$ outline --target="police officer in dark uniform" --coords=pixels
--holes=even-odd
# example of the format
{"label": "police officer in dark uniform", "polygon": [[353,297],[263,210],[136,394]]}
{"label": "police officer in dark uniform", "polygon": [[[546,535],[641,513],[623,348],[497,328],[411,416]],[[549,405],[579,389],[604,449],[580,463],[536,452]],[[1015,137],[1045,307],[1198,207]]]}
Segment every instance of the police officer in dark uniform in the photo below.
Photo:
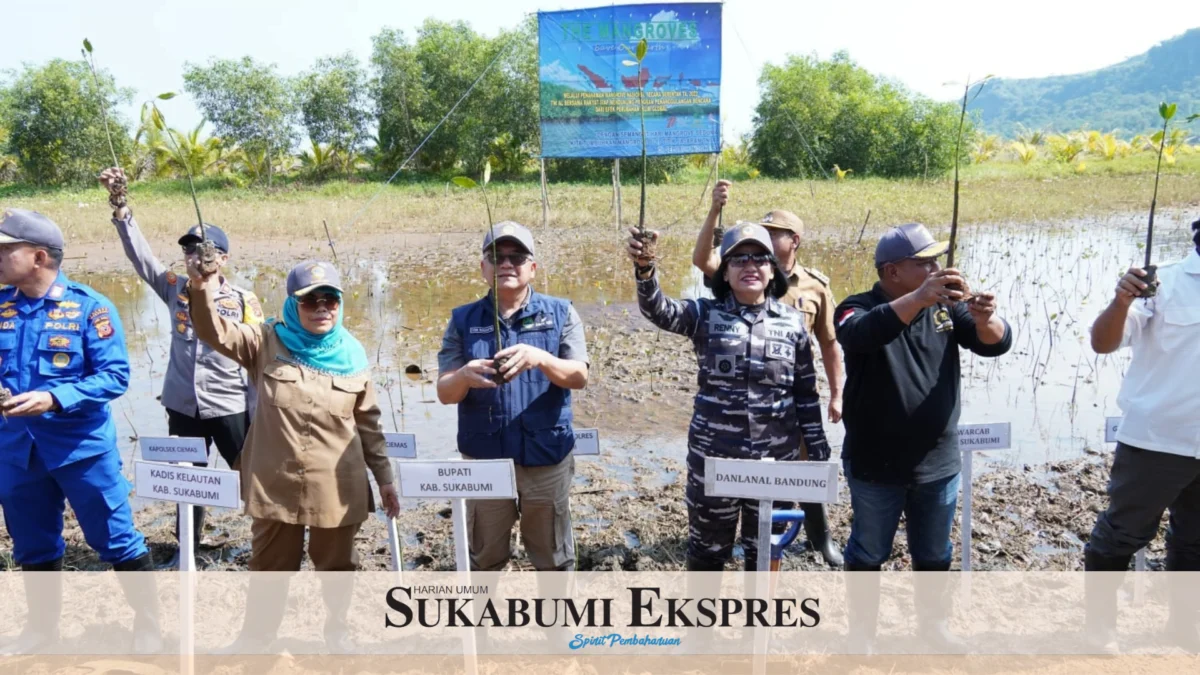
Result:
{"label": "police officer in dark uniform", "polygon": [[[8,286],[0,292],[0,386],[12,394],[0,409],[0,504],[13,545],[13,557],[24,571],[61,572],[66,545],[62,536],[65,501],[70,501],[88,544],[117,571],[152,570],[152,560],[142,534],[135,529],[129,501],[130,485],[123,475],[114,424],[108,403],[126,392],[130,371],[121,322],[113,303],[90,288],[72,281],[60,270],[65,242],[58,226],[40,213],[19,209],[0,210],[0,282]],[[57,641],[61,598],[61,578],[56,574],[27,576],[26,591],[30,601],[26,628],[8,650],[23,653]],[[152,575],[118,575],[131,605],[135,608],[135,650],[154,651],[160,640]]]}
{"label": "police officer in dark uniform", "polygon": [[704,490],[704,461],[707,456],[747,459],[801,460],[801,439],[811,460],[827,461],[831,452],[825,436],[810,340],[800,311],[779,301],[788,291],[787,278],[774,255],[771,237],[764,227],[753,223],[739,223],[725,234],[721,246],[721,261],[712,285],[715,299],[675,300],[663,295],[653,261],[641,258],[635,250],[628,251],[635,262],[640,312],[661,329],[691,337],[699,362],[699,388],[688,436],[688,479],[685,493],[689,516],[688,571],[720,571],[731,557],[739,516],[741,520],[745,570],[756,570],[758,550],[757,531],[758,501],[710,496]]}

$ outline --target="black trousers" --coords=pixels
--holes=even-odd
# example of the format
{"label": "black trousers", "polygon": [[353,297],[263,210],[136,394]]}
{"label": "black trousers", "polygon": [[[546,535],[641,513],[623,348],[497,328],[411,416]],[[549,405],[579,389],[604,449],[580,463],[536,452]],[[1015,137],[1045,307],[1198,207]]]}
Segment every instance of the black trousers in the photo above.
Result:
{"label": "black trousers", "polygon": [[[168,408],[168,430],[171,435],[182,437],[193,437],[204,438],[206,447],[211,455],[211,447],[215,444],[220,454],[231,468],[235,468],[248,432],[250,417],[248,412],[208,419],[193,418]],[[193,506],[193,537],[194,551],[199,548],[205,513],[202,506]],[[177,518],[176,527],[176,538],[178,539],[179,523]]]}
{"label": "black trousers", "polygon": [[206,447],[211,452],[211,447],[215,444],[219,453],[230,467],[234,468],[239,457],[248,432],[250,417],[248,412],[208,419],[201,419],[188,416],[168,408],[168,431],[172,436],[205,438]]}
{"label": "black trousers", "polygon": [[1142,449],[1118,443],[1115,453],[1108,490],[1110,501],[1109,506],[1097,519],[1088,544],[1089,549],[1104,557],[1130,556],[1145,546],[1156,536],[1163,511],[1169,510],[1169,524],[1166,537],[1167,550],[1192,561],[1200,561],[1200,459]]}

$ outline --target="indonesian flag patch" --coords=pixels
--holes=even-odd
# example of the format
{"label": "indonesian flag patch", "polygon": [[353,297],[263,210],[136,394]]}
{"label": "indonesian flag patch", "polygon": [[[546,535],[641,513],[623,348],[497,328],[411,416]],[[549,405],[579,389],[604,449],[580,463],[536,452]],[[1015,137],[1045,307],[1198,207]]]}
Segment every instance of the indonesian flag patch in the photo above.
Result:
{"label": "indonesian flag patch", "polygon": [[843,326],[850,317],[854,315],[856,309],[852,308],[846,308],[843,312],[839,318],[838,316],[837,326],[839,327]]}

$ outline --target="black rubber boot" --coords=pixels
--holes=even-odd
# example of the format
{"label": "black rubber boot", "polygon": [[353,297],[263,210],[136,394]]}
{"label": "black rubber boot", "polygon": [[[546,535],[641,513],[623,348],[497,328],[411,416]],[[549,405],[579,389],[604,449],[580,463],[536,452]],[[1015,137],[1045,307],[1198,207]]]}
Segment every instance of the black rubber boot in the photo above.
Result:
{"label": "black rubber boot", "polygon": [[[1104,556],[1085,546],[1084,557],[1085,579],[1085,609],[1086,613],[1085,638],[1089,648],[1105,653],[1116,653],[1118,649],[1116,626],[1117,606],[1117,592],[1129,567],[1132,555]],[[1094,571],[1101,574],[1087,574]]]}
{"label": "black rubber boot", "polygon": [[950,563],[922,563],[914,560],[914,601],[920,638],[938,653],[947,654],[964,654],[968,646],[963,640],[949,630],[948,623],[952,603],[951,588]]}
{"label": "black rubber boot", "polygon": [[27,603],[28,611],[25,624],[20,634],[0,648],[0,653],[7,655],[37,654],[56,644],[59,639],[59,626],[62,602],[62,573],[63,559],[59,558],[50,562],[21,565]]}
{"label": "black rubber boot", "polygon": [[833,539],[829,529],[825,505],[819,503],[801,504],[801,506],[805,514],[804,527],[809,546],[815,551],[821,554],[828,566],[835,567],[843,566],[843,557],[836,543]]}
{"label": "black rubber boot", "polygon": [[221,649],[218,653],[243,655],[252,654],[272,654],[287,607],[289,584],[288,576],[277,573],[257,572],[252,574],[247,592],[245,610],[242,626],[238,635],[233,642]]}
{"label": "black rubber boot", "polygon": [[1169,574],[1168,586],[1170,591],[1169,604],[1169,616],[1166,628],[1167,635],[1178,646],[1190,653],[1200,653],[1200,634],[1197,629],[1197,622],[1200,617],[1200,589],[1196,588],[1195,580],[1199,575],[1186,573],[1200,571],[1200,559],[1176,552],[1169,542],[1166,557],[1166,569]]}
{"label": "black rubber boot", "polygon": [[135,654],[154,654],[162,651],[163,643],[159,618],[157,587],[155,577],[151,574],[126,574],[130,572],[150,572],[154,570],[152,555],[148,552],[139,557],[113,565],[129,605],[135,610],[133,629],[133,648]]}
{"label": "black rubber boot", "polygon": [[850,653],[868,655],[877,653],[876,638],[880,597],[880,574],[881,566],[859,565],[847,563],[844,571],[854,573],[846,575],[846,586],[848,617],[847,647]]}

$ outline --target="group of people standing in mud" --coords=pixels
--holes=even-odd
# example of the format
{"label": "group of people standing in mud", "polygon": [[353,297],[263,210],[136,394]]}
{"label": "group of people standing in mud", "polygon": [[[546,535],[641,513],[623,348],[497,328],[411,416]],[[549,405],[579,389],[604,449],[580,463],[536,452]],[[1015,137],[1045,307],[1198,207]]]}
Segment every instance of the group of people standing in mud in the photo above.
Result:
{"label": "group of people standing in mud", "polygon": [[[888,559],[903,514],[914,570],[949,571],[959,481],[960,348],[988,358],[1006,354],[1014,339],[991,293],[972,290],[964,275],[937,262],[948,248],[919,223],[890,228],[879,240],[873,257],[879,281],[837,304],[825,277],[800,263],[805,225],[793,212],[777,210],[714,235],[732,184],[719,180],[692,256],[714,297],[680,301],[664,295],[655,257],[646,254],[646,236],[633,230],[625,248],[633,264],[639,309],[656,327],[690,337],[700,366],[687,454],[688,571],[721,571],[732,557],[740,520],[746,570],[755,570],[757,501],[709,496],[704,492],[704,457],[829,461],[824,422],[846,425],[841,460],[851,496],[852,526],[844,551],[834,542],[822,504],[803,504],[808,541],[830,566],[877,572]],[[99,179],[111,191],[112,221],[135,271],[171,309],[173,344],[162,396],[171,435],[202,437],[241,475],[246,514],[252,518],[251,571],[298,571],[306,548],[318,572],[356,569],[355,536],[376,506],[372,477],[384,512],[393,518],[400,510],[368,355],[343,323],[346,296],[338,268],[324,261],[305,261],[290,270],[280,315],[267,320],[254,293],[231,284],[221,273],[232,251],[229,237],[216,226],[192,227],[178,240],[188,272],[178,276],[155,258],[125,199],[121,169],[107,169]],[[112,302],[62,272],[64,240],[58,226],[37,212],[7,208],[0,223],[0,440],[0,499],[16,562],[25,570],[62,570],[64,499],[71,502],[89,545],[118,570],[154,569],[143,537],[134,527],[109,402],[125,392],[130,375],[122,325]],[[519,499],[468,501],[468,536],[473,570],[502,570],[510,561],[512,529],[518,520],[525,549],[537,570],[570,570],[576,565],[569,498],[574,470],[571,392],[588,385],[589,362],[582,320],[569,301],[533,291],[538,249],[531,231],[515,222],[492,225],[480,248],[480,273],[493,287],[484,298],[452,310],[439,353],[438,399],[458,407],[458,449],[465,459],[513,459]],[[1129,269],[1093,330],[1093,346],[1100,354],[1131,345],[1135,358],[1119,399],[1126,413],[1113,469],[1112,504],[1099,518],[1086,554],[1087,569],[1126,570],[1131,555],[1153,537],[1164,509],[1171,508],[1168,568],[1200,570],[1200,427],[1191,413],[1200,335],[1200,256],[1193,251],[1183,262],[1160,269],[1158,287],[1147,286],[1142,269]],[[950,644],[938,585],[929,580],[927,602],[918,603],[918,619],[934,638]],[[56,606],[31,606],[31,619],[18,643],[25,648],[54,639]],[[246,625],[279,626],[283,604],[265,595],[248,604]],[[326,638],[344,639],[347,599],[332,593]],[[157,626],[153,597],[128,593],[142,623]],[[1172,606],[1172,622],[1194,634],[1196,606]],[[822,406],[813,352],[819,350],[831,396]],[[216,261],[201,262],[204,246],[216,246]],[[872,632],[873,618],[857,629]]]}

